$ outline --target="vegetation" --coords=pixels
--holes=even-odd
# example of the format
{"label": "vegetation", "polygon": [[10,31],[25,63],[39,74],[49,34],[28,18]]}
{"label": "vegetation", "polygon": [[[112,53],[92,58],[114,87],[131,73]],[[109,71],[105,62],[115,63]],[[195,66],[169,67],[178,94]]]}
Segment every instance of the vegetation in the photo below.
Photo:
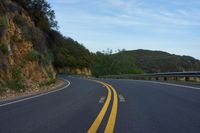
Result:
{"label": "vegetation", "polygon": [[49,72],[48,71],[49,80],[47,81],[42,82],[41,81],[40,86],[48,86],[52,84],[55,84],[56,83],[56,79],[54,77],[53,73]]}
{"label": "vegetation", "polygon": [[5,86],[4,84],[0,82],[0,96],[3,95],[4,92],[6,91]]}
{"label": "vegetation", "polygon": [[[19,16],[15,16],[14,19],[13,18],[15,24],[21,29],[22,35],[23,40],[27,40],[31,40],[32,36],[31,37],[31,32],[30,27],[29,27],[27,22],[26,21],[22,16],[18,15]],[[22,40],[18,40],[18,41],[22,41]]]}
{"label": "vegetation", "polygon": [[42,87],[45,86],[49,86],[56,83],[56,79],[51,79],[47,81],[45,81],[39,84],[41,88]]}
{"label": "vegetation", "polygon": [[18,15],[19,16],[15,16],[13,20],[14,20],[15,24],[20,27],[22,27],[22,26],[27,24],[25,20],[22,16]]}
{"label": "vegetation", "polygon": [[6,18],[4,16],[0,16],[0,28],[1,26],[5,27],[7,25]]}
{"label": "vegetation", "polygon": [[[17,65],[15,69],[9,66],[11,68],[7,71],[12,70],[12,77],[5,82],[1,79],[3,81],[0,85],[0,94],[6,86],[13,90],[18,91],[24,90],[24,84],[25,76],[24,78],[20,68],[24,68],[27,60],[32,61],[38,61],[39,65],[43,67],[45,65],[51,65],[53,64],[56,69],[63,68],[69,68],[73,69],[80,68],[91,68],[94,76],[106,75],[127,74],[135,74],[144,73],[161,72],[184,71],[189,71],[200,70],[200,61],[188,56],[182,56],[172,55],[164,52],[156,51],[139,50],[131,51],[126,51],[124,50],[114,54],[113,55],[112,50],[108,50],[103,52],[92,53],[81,44],[78,42],[70,38],[64,37],[61,33],[57,31],[58,26],[55,20],[55,15],[49,4],[44,0],[11,0],[19,4],[15,4],[11,2],[7,2],[11,5],[5,4],[1,4],[8,1],[0,1],[0,36],[4,35],[5,27],[7,24],[5,14],[14,13],[10,16],[16,15],[13,19],[16,26],[21,29],[22,37],[16,37],[16,40],[11,40],[11,43],[19,45],[22,43],[27,41],[33,43],[33,49],[27,54],[27,58],[22,59]],[[6,58],[3,56],[8,54],[8,48],[6,44],[0,42],[0,54],[4,59],[0,62],[2,66],[7,66]],[[55,82],[55,77],[49,69],[48,76],[49,81],[45,81],[40,84],[43,85],[49,85]],[[26,16],[30,16],[33,21],[36,24],[34,25],[28,21]],[[13,14],[17,11],[22,15]],[[8,7],[3,7],[6,5]]]}
{"label": "vegetation", "polygon": [[95,60],[92,66],[92,71],[93,75],[97,77],[101,75],[109,75],[126,74],[139,74],[144,72],[136,66],[134,61],[127,57],[124,57],[116,58],[115,55],[113,55],[111,50],[108,50],[108,51],[101,53],[102,52],[98,52],[93,56],[95,56]]}
{"label": "vegetation", "polygon": [[12,0],[20,4],[29,14],[32,18],[33,21],[35,22],[36,26],[43,30],[48,30],[52,28],[57,28],[57,21],[55,21],[55,14],[53,9],[52,11],[50,4],[48,3],[44,0]]}
{"label": "vegetation", "polygon": [[39,58],[39,53],[35,50],[33,49],[29,51],[28,56],[27,56],[29,61],[37,61]]}
{"label": "vegetation", "polygon": [[8,46],[6,44],[2,43],[0,43],[0,50],[4,55],[8,55],[9,51],[8,50]]}
{"label": "vegetation", "polygon": [[48,65],[52,65],[53,59],[54,58],[52,53],[49,51],[47,51],[49,52],[45,54],[40,56],[40,59],[41,63],[39,64]]}
{"label": "vegetation", "polygon": [[56,68],[65,68],[63,67],[77,68],[90,67],[92,62],[91,53],[82,45],[70,38],[63,37],[58,31],[52,30],[48,33],[49,36],[48,41],[48,45],[49,49],[51,49],[53,56],[53,63]]}
{"label": "vegetation", "polygon": [[[86,67],[88,68],[92,68],[92,72],[95,76],[111,74],[133,74],[144,73],[161,72],[180,71],[199,70],[200,65],[199,61],[187,56],[178,56],[169,54],[164,52],[156,51],[137,50],[133,51],[127,51],[123,50],[115,54],[113,54],[111,50],[104,52],[98,52],[95,54],[91,54],[84,46],[70,38],[63,37],[58,31],[54,30],[57,28],[57,23],[55,20],[55,15],[49,4],[44,0],[13,0],[21,5],[27,12],[35,23],[38,28],[34,28],[29,26],[23,19],[19,17],[15,18],[15,22],[21,28],[26,39],[30,40],[34,45],[34,49],[40,53],[39,61],[44,64],[48,64],[52,61],[55,68],[63,68],[67,67],[72,68],[82,68]],[[30,60],[36,60],[38,57],[36,52],[32,51],[29,56],[30,56]],[[49,49],[47,51],[46,45]]]}
{"label": "vegetation", "polygon": [[21,69],[17,67],[13,69],[12,72],[12,79],[7,81],[6,83],[7,87],[15,91],[19,91],[24,90],[25,87],[23,83],[24,79],[21,73]]}
{"label": "vegetation", "polygon": [[159,51],[139,50],[135,50],[131,51],[121,51],[113,55],[111,51],[110,51],[102,53],[98,51],[95,55],[95,61],[92,66],[92,71],[95,76],[104,75],[129,74],[148,73],[169,72],[174,72],[181,71],[179,72],[186,71],[191,71],[200,70],[200,61],[188,56],[180,56],[174,55],[164,52]]}
{"label": "vegetation", "polygon": [[[9,51],[7,45],[3,43],[0,43],[0,69],[4,70],[4,66],[6,66],[5,71],[6,75],[11,75],[6,78],[1,75],[0,93],[4,91],[3,88],[9,88],[15,91],[20,91],[25,90],[26,79],[30,78],[29,76],[25,77],[26,75],[23,76],[22,70],[26,65],[28,61],[38,61],[39,65],[44,68],[50,68],[52,64],[57,68],[68,68],[72,69],[90,67],[92,63],[92,57],[90,52],[83,45],[76,41],[70,38],[65,37],[57,31],[57,22],[55,21],[55,17],[54,12],[51,8],[49,4],[44,0],[10,0],[14,2],[6,1],[0,1],[0,37],[4,37],[6,21],[6,17],[8,17],[9,21],[13,21],[15,26],[20,29],[21,34],[15,34],[15,36],[11,36],[10,40],[9,40],[13,47],[21,48],[23,45],[31,43],[33,44],[33,49],[28,52],[25,58],[23,53],[19,55],[20,62],[19,60],[14,61],[15,69],[11,64],[10,66],[7,60],[9,60],[3,55],[7,55]],[[49,80],[43,82],[43,85],[49,85],[56,82],[55,77],[53,70],[49,70],[48,77]],[[10,58],[15,58],[15,51],[13,51],[13,56]],[[29,21],[29,17],[31,18],[32,22]],[[24,52],[23,50],[18,52]],[[41,69],[41,73],[43,72]]]}
{"label": "vegetation", "polygon": [[188,56],[181,56],[175,55],[160,51],[139,50],[134,50],[136,51],[125,51],[120,53],[116,55],[116,58],[118,58],[121,56],[125,56],[130,57],[130,58],[135,60],[136,65],[143,70],[148,73],[163,72],[174,72],[181,71],[179,72],[186,71],[191,71],[200,70],[200,61]]}
{"label": "vegetation", "polygon": [[[91,57],[91,53],[84,46],[70,38],[63,37],[58,31],[54,30],[57,29],[57,23],[55,20],[55,15],[49,4],[44,0],[12,0],[20,4],[29,14],[36,25],[39,29],[30,27],[24,20],[21,16],[17,16],[14,21],[22,31],[23,35],[25,39],[30,41],[34,43],[34,48],[40,53],[44,54],[41,59],[40,62],[44,64],[50,64],[50,61],[53,61],[53,65],[57,68],[65,68],[63,67],[77,68],[90,67],[92,61]],[[47,55],[47,50],[45,53],[46,46],[47,45],[51,54]],[[39,30],[42,29],[42,31]],[[35,53],[30,53],[33,54]]]}
{"label": "vegetation", "polygon": [[[5,16],[1,14],[1,9],[0,10],[0,39],[2,37],[5,32],[7,28],[7,21],[5,17],[3,17]],[[1,5],[0,7],[1,8]]]}

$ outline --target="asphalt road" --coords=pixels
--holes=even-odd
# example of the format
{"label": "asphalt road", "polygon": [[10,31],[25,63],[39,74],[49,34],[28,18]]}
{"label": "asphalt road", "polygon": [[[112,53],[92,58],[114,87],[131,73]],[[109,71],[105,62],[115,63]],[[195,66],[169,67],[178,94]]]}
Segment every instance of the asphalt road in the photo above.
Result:
{"label": "asphalt road", "polygon": [[0,102],[0,133],[80,133],[105,132],[110,133],[114,132],[119,133],[200,133],[200,85],[196,84],[178,84],[150,82],[142,81],[120,80],[104,80],[96,79],[95,81],[81,78],[63,76],[63,78],[69,81],[71,83],[66,83],[66,87],[64,87],[58,91],[50,93],[45,95],[29,97],[12,101]]}

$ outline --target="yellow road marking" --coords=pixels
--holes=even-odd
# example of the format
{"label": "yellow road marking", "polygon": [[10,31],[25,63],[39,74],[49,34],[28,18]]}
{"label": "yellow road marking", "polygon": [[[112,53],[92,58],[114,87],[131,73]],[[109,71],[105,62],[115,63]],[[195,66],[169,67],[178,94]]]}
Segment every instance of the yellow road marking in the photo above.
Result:
{"label": "yellow road marking", "polygon": [[99,81],[95,81],[102,84],[105,86],[106,86],[106,87],[108,91],[107,99],[106,99],[105,103],[102,108],[100,112],[90,128],[89,127],[88,133],[96,133],[104,117],[110,103],[111,99],[111,91],[109,87],[104,83]]}
{"label": "yellow road marking", "polygon": [[103,85],[107,88],[108,92],[107,98],[100,112],[90,128],[89,129],[87,133],[96,133],[106,113],[110,103],[112,94],[111,91],[112,91],[114,96],[113,103],[111,111],[106,127],[104,131],[104,133],[113,133],[114,131],[115,124],[117,115],[118,103],[118,98],[116,90],[110,85],[106,83],[100,81],[92,80]]}
{"label": "yellow road marking", "polygon": [[116,90],[111,86],[112,85],[107,84],[112,91],[113,91],[114,97],[112,108],[108,122],[106,127],[104,131],[104,133],[113,133],[114,132],[114,128],[116,120],[117,115],[118,103],[118,98]]}

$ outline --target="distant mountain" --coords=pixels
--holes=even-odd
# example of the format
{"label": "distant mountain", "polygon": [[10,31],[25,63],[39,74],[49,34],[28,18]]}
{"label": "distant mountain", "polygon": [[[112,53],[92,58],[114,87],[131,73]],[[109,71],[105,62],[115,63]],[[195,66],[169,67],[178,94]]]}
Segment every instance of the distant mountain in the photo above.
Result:
{"label": "distant mountain", "polygon": [[[122,74],[147,73],[168,72],[196,71],[200,70],[200,61],[192,57],[188,56],[182,56],[171,54],[165,52],[159,51],[155,51],[145,50],[139,49],[141,50],[123,51],[119,52],[115,54],[109,54],[97,53],[95,62],[96,61],[93,66],[93,74],[97,76],[99,75],[118,74]],[[109,60],[106,64],[105,60]],[[99,69],[101,68],[105,70],[103,70]]]}

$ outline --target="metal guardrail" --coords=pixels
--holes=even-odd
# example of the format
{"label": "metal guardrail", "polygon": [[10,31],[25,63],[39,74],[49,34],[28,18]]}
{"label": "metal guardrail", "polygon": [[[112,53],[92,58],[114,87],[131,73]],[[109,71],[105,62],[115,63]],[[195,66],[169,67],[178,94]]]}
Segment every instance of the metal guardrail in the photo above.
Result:
{"label": "metal guardrail", "polygon": [[189,81],[191,77],[192,78],[200,78],[200,71],[192,71],[188,72],[176,72],[160,73],[151,73],[147,74],[149,73],[145,74],[132,74],[116,75],[112,75],[100,76],[100,78],[112,78],[119,79],[121,78],[126,79],[124,78],[133,79],[142,79],[153,80],[151,79],[160,80],[158,79],[163,78],[163,80],[168,80],[169,78],[173,78],[174,80],[178,80],[178,78],[185,78],[186,81]]}

